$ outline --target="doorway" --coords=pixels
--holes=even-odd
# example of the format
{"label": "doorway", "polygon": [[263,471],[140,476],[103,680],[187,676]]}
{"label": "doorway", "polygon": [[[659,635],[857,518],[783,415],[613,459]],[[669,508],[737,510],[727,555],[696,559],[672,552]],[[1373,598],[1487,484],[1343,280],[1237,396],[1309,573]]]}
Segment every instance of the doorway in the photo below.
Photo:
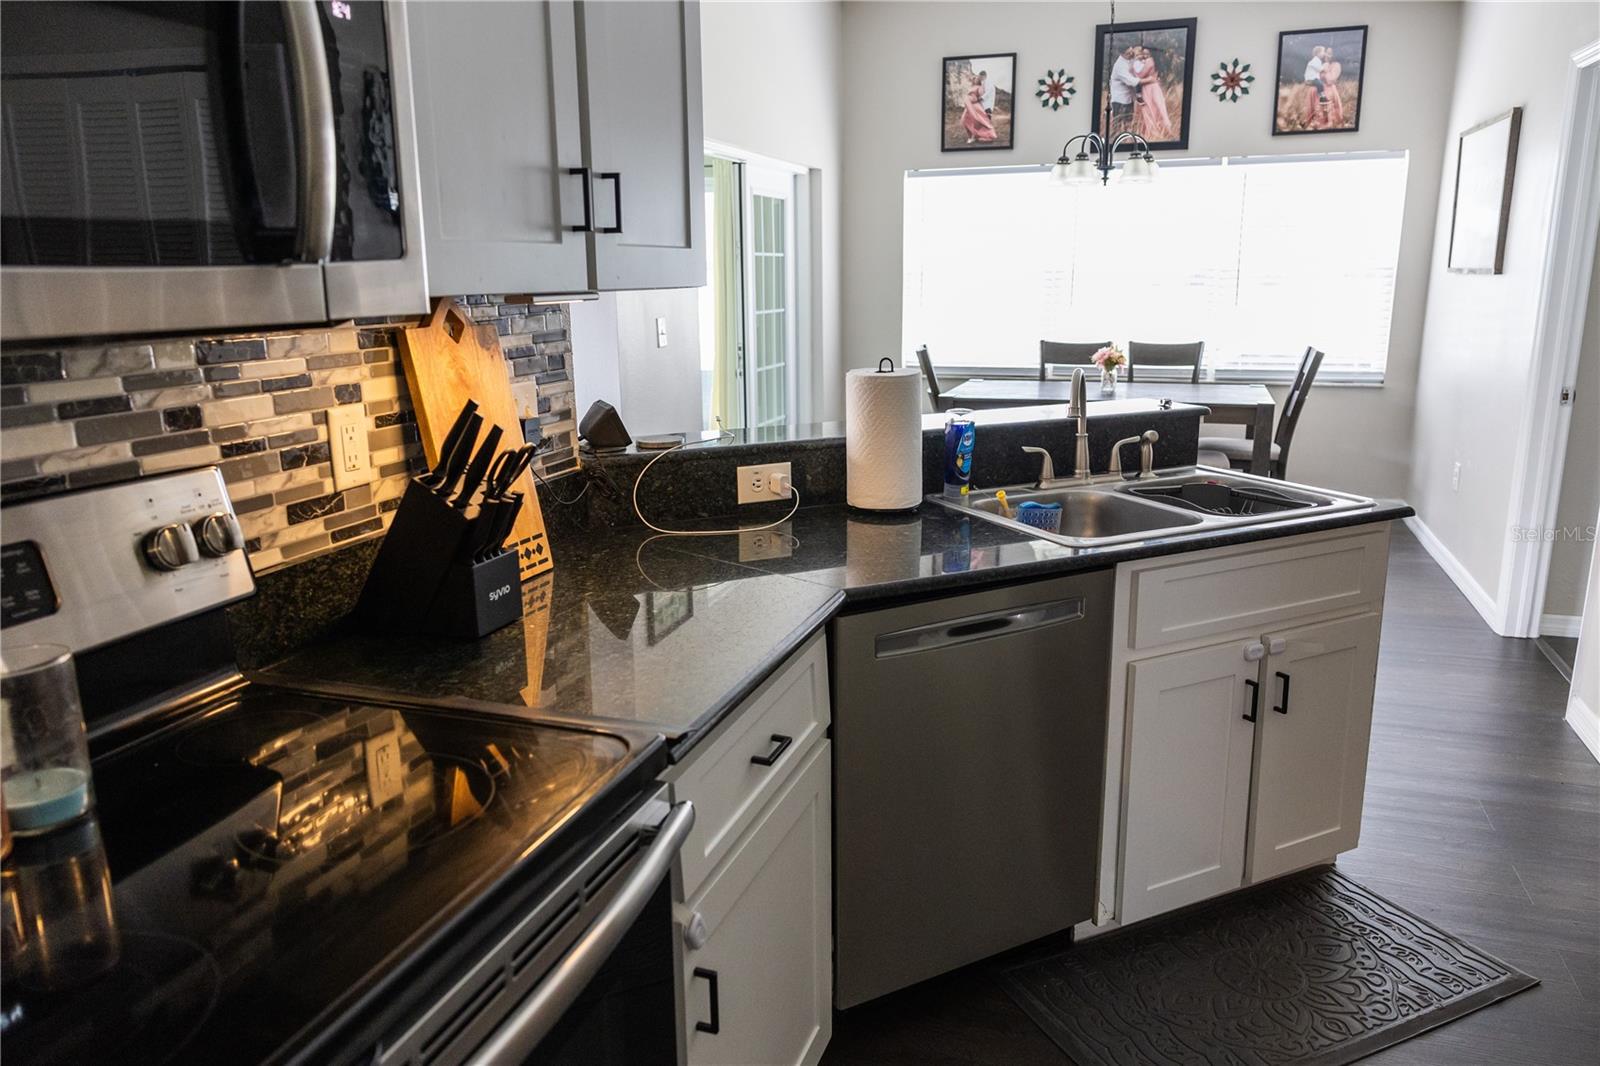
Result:
{"label": "doorway", "polygon": [[786,426],[795,422],[802,358],[799,344],[801,231],[797,223],[798,191],[803,168],[707,148],[705,170],[708,282],[700,291],[702,412],[705,430]]}

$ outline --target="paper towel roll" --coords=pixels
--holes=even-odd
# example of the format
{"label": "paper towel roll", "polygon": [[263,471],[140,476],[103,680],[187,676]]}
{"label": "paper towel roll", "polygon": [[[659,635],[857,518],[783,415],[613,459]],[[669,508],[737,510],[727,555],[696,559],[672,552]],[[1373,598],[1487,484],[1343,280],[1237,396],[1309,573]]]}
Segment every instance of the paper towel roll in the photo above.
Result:
{"label": "paper towel roll", "polygon": [[918,369],[892,369],[884,370],[850,370],[846,376],[846,429],[847,501],[852,507],[873,510],[897,510],[915,507],[922,499],[922,385]]}

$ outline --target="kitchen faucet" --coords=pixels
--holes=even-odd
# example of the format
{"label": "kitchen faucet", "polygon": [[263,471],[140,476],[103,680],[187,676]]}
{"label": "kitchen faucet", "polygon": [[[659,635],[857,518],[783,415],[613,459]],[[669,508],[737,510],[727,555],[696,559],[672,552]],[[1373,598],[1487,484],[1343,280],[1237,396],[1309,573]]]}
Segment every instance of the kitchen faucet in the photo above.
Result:
{"label": "kitchen faucet", "polygon": [[1160,438],[1157,430],[1151,429],[1138,436],[1126,438],[1117,442],[1113,445],[1108,473],[1118,478],[1122,477],[1121,450],[1124,445],[1138,444],[1140,448],[1140,471],[1136,479],[1140,480],[1152,477],[1153,457],[1153,446]]}
{"label": "kitchen faucet", "polygon": [[1068,418],[1076,417],[1077,423],[1074,474],[1077,481],[1087,484],[1091,479],[1087,422],[1085,376],[1083,368],[1077,366],[1073,372],[1070,402],[1068,412]]}

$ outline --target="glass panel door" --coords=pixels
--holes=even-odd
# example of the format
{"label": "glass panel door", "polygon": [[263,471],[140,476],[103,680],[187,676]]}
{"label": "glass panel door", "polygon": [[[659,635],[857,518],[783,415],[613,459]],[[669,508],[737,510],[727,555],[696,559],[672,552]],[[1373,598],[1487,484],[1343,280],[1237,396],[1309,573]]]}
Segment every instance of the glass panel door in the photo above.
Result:
{"label": "glass panel door", "polygon": [[792,422],[795,391],[795,319],[796,285],[794,247],[794,176],[788,173],[749,165],[745,166],[748,197],[745,214],[749,263],[749,314],[746,377],[748,424],[753,427],[784,425]]}

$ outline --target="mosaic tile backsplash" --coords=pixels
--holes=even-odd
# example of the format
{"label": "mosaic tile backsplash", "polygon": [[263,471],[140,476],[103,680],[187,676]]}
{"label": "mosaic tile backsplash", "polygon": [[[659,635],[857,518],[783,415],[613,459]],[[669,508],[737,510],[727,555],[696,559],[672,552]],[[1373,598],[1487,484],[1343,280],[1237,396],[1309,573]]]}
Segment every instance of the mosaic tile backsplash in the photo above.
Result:
{"label": "mosaic tile backsplash", "polygon": [[[390,320],[293,331],[110,342],[92,346],[0,352],[0,494],[8,501],[210,464],[219,465],[243,526],[253,567],[258,574],[382,532],[411,475],[423,468],[422,450],[398,352],[398,331],[410,321]],[[546,477],[577,468],[569,315],[564,305],[533,305],[526,297],[477,295],[458,298],[472,319],[495,322],[527,436],[551,438],[538,467]],[[334,491],[326,412],[336,406],[361,404],[367,426],[374,480],[363,486]]]}

